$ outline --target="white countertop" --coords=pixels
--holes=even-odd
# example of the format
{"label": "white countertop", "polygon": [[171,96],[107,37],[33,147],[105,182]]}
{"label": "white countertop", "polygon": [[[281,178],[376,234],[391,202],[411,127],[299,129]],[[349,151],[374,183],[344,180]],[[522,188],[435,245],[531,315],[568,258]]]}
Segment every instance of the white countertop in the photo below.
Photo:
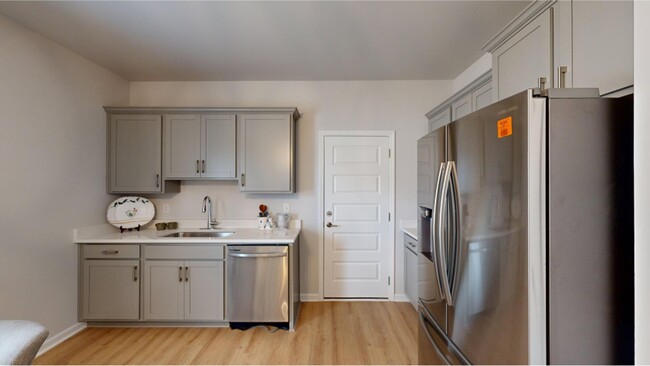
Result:
{"label": "white countertop", "polygon": [[408,235],[413,238],[413,239],[418,240],[417,233],[417,224],[415,220],[401,220],[400,224],[400,228],[402,232]]}
{"label": "white countertop", "polygon": [[164,237],[167,235],[183,231],[208,231],[199,229],[205,224],[205,220],[175,220],[180,224],[177,230],[156,230],[154,225],[157,221],[141,231],[126,231],[121,234],[119,229],[109,224],[105,224],[74,230],[74,242],[81,244],[175,244],[182,243],[205,244],[294,244],[301,230],[301,220],[292,220],[288,229],[257,230],[257,220],[231,220],[223,221],[219,228],[213,231],[227,231],[235,233],[227,237]]}

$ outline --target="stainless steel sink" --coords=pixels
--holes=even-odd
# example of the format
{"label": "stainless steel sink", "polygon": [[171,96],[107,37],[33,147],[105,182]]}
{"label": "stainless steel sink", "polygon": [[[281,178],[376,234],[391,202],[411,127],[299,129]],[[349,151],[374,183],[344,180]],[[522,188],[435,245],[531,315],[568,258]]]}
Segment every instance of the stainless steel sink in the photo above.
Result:
{"label": "stainless steel sink", "polygon": [[210,231],[200,232],[192,231],[190,232],[179,232],[171,234],[165,235],[165,237],[189,237],[187,238],[196,237],[216,237],[220,238],[223,237],[227,237],[235,233],[234,232],[222,231]]}

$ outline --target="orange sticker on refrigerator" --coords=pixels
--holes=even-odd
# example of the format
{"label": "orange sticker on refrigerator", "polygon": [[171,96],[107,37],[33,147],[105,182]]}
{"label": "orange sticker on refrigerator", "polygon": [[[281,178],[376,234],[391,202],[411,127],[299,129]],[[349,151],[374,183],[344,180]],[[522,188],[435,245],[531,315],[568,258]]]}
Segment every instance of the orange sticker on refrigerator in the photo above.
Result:
{"label": "orange sticker on refrigerator", "polygon": [[505,118],[498,121],[497,124],[497,134],[498,138],[501,138],[512,135],[512,117],[510,116]]}

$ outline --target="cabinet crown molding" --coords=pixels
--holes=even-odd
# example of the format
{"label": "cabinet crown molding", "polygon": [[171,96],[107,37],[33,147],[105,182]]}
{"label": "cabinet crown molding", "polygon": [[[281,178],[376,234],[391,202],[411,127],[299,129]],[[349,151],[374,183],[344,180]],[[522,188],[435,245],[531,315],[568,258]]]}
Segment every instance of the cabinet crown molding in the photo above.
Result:
{"label": "cabinet crown molding", "polygon": [[482,49],[487,52],[492,53],[499,47],[509,40],[513,36],[534,19],[558,1],[559,0],[535,0],[529,5],[510,22],[503,28],[492,38],[483,45]]}
{"label": "cabinet crown molding", "polygon": [[104,106],[105,113],[116,114],[124,113],[133,114],[163,114],[214,113],[233,113],[237,114],[252,113],[284,113],[293,115],[294,121],[299,119],[300,113],[296,107],[252,107],[242,108],[220,107],[150,107],[128,106]]}

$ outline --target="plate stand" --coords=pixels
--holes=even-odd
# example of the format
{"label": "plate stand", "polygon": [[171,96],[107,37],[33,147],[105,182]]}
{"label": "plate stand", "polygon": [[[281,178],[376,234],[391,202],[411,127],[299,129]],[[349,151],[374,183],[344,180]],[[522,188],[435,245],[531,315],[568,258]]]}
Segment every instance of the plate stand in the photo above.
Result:
{"label": "plate stand", "polygon": [[120,232],[123,233],[123,232],[128,230],[130,233],[133,229],[137,229],[135,230],[140,231],[141,227],[141,226],[139,223],[138,226],[135,228],[123,228],[122,226],[118,227],[120,228]]}

